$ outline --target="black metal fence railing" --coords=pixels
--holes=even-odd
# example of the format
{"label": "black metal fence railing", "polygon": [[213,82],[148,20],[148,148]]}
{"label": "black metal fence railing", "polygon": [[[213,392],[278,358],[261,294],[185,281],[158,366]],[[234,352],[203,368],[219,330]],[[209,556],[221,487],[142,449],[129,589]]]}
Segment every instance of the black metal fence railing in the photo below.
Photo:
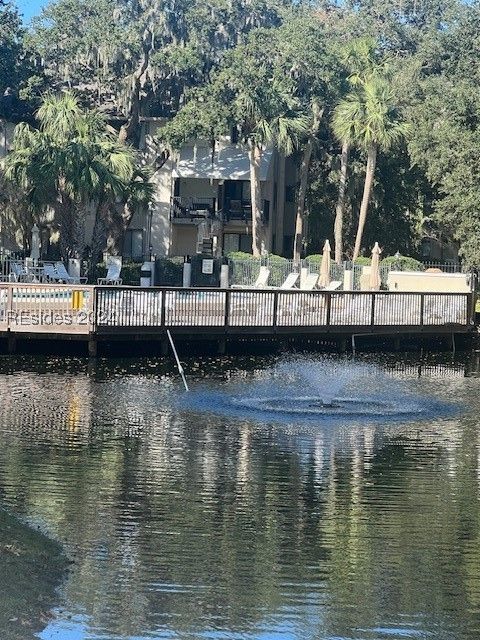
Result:
{"label": "black metal fence railing", "polygon": [[220,328],[236,330],[241,328],[282,330],[298,328],[328,328],[339,330],[343,327],[445,327],[468,328],[473,324],[475,294],[461,293],[348,292],[259,290],[149,288],[95,287],[95,328],[125,329],[137,327],[160,329],[179,327],[188,328]]}
{"label": "black metal fence railing", "polygon": [[171,201],[171,219],[193,219],[213,217],[215,215],[216,203],[216,198],[191,197],[174,196]]}

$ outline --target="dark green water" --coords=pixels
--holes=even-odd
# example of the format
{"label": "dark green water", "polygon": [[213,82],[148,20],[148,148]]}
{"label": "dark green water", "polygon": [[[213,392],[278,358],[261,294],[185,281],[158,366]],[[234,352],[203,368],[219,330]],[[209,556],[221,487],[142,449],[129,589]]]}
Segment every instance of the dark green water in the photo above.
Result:
{"label": "dark green water", "polygon": [[[380,356],[370,359],[381,368],[376,378],[354,383],[367,388],[385,378],[380,394],[412,393],[427,403],[453,401],[457,411],[405,416],[400,420],[347,417],[304,424],[298,418],[277,423],[264,418],[230,416],[186,408],[177,402],[182,390],[177,375],[158,360],[102,361],[94,365],[84,360],[0,359],[0,503],[61,543],[74,562],[64,578],[50,619],[39,634],[24,626],[14,637],[70,640],[171,639],[390,640],[394,639],[477,640],[480,636],[480,395],[476,362],[439,356],[422,361]],[[272,360],[245,358],[235,361],[188,361],[185,368],[196,394],[251,388],[269,378]],[[21,598],[10,581],[0,575],[3,598]],[[277,380],[284,398],[290,383]],[[0,630],[0,638],[9,640],[9,631]],[[334,362],[337,372],[345,365]]]}

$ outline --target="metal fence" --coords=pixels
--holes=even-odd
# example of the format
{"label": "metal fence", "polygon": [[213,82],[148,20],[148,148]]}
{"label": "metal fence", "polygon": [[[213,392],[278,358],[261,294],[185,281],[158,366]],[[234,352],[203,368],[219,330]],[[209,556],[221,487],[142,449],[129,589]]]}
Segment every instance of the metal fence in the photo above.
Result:
{"label": "metal fence", "polygon": [[131,287],[95,287],[84,285],[64,285],[0,283],[0,331],[40,333],[87,334],[91,332],[110,334],[120,332],[135,335],[141,330],[164,331],[169,328],[192,333],[201,328],[204,332],[285,333],[326,330],[333,333],[345,333],[347,328],[370,332],[377,330],[396,332],[430,327],[440,331],[467,331],[472,329],[474,294],[460,293],[336,292],[268,289],[264,290],[149,288]]}
{"label": "metal fence", "polygon": [[[282,259],[267,256],[257,259],[231,259],[231,281],[232,285],[251,286],[259,275],[260,267],[265,266],[270,269],[269,286],[280,286],[290,273],[306,267],[310,273],[319,273],[321,266],[321,260],[311,260],[305,259],[297,263],[290,259]],[[330,279],[343,282],[345,271],[350,270],[352,274],[352,290],[360,290],[360,279],[365,265],[346,261],[339,265],[332,261],[330,268]],[[445,273],[468,273],[468,269],[458,264],[424,263],[421,270],[432,269],[439,269]],[[400,270],[394,262],[389,264],[381,264],[379,269],[381,281],[383,288],[387,288],[387,282],[390,271]]]}
{"label": "metal fence", "polygon": [[94,319],[93,308],[93,287],[84,285],[59,285],[24,283],[15,284],[7,283],[0,283],[0,330],[7,330],[17,333],[37,333],[88,334],[92,327]]}
{"label": "metal fence", "polygon": [[472,315],[473,294],[373,292],[344,292],[261,290],[242,291],[229,289],[223,290],[201,289],[146,289],[108,288],[96,287],[95,292],[95,328],[101,332],[140,328],[186,328],[202,327],[206,329],[223,328],[238,329],[255,328],[270,329],[276,331],[298,328],[327,328],[341,331],[348,327],[379,327],[395,329],[395,327],[426,327],[467,328],[471,325]]}

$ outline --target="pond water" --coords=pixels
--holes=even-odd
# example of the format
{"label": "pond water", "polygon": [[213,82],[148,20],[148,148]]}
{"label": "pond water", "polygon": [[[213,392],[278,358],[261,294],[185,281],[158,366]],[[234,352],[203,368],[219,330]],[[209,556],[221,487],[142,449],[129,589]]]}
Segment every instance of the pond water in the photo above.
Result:
{"label": "pond water", "polygon": [[[480,636],[480,406],[478,364],[461,356],[372,356],[362,362],[316,355],[293,360],[253,357],[187,360],[184,367],[193,392],[186,397],[176,371],[160,359],[86,361],[81,359],[0,358],[0,504],[63,545],[72,562],[58,592],[58,601],[40,632],[22,630],[23,638],[111,640],[178,639],[380,640],[430,638],[434,640],[477,640]],[[20,599],[0,573],[1,592]]]}

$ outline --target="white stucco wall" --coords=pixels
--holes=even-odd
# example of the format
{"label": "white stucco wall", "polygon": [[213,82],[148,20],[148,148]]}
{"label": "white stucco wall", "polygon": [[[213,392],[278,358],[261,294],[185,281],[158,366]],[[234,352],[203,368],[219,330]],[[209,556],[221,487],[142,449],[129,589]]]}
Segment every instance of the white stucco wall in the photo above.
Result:
{"label": "white stucco wall", "polygon": [[154,200],[152,207],[151,233],[150,242],[154,254],[158,256],[166,256],[169,254],[170,242],[170,207],[171,197],[173,193],[173,185],[172,172],[174,164],[172,159],[167,160],[161,168],[156,171],[156,164],[159,153],[158,147],[154,141],[154,136],[158,128],[159,124],[151,123],[145,123],[144,128],[143,138],[140,145],[143,152],[143,162],[155,170],[152,181],[155,186]]}
{"label": "white stucco wall", "polygon": [[11,148],[14,134],[15,124],[10,122],[5,121],[0,119],[0,161],[6,156],[8,152]]}

